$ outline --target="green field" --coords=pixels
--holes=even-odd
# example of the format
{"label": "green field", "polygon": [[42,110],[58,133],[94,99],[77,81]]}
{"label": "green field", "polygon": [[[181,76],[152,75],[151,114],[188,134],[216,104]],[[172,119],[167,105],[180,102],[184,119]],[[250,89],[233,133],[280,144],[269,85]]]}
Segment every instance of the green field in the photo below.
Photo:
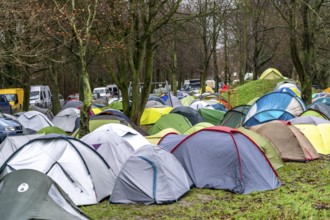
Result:
{"label": "green field", "polygon": [[220,190],[200,189],[193,189],[177,202],[172,204],[162,205],[122,204],[109,204],[106,200],[97,205],[81,207],[84,212],[93,219],[284,219],[330,219],[330,156],[324,156],[320,159],[306,163],[301,163],[287,162],[285,166],[277,170],[282,186],[275,190],[271,191],[258,192],[244,195],[236,194]]}

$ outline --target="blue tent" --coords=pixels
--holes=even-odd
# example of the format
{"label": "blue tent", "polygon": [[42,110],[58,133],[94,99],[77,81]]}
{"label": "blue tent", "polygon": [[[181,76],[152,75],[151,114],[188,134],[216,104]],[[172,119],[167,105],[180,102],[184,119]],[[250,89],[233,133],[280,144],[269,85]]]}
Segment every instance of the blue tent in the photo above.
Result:
{"label": "blue tent", "polygon": [[260,149],[249,137],[237,130],[222,126],[215,126],[202,129],[188,136],[174,135],[165,136],[159,143],[159,145],[170,151],[180,162],[187,172],[196,187],[201,188],[222,189],[237,193],[246,194],[255,191],[259,191],[275,189],[281,185],[272,166],[264,154]]}
{"label": "blue tent", "polygon": [[243,126],[252,126],[260,124],[266,122],[274,120],[284,120],[286,121],[300,115],[300,114],[306,110],[305,105],[302,100],[298,97],[289,93],[275,92],[271,92],[259,98],[251,107],[245,118]]}

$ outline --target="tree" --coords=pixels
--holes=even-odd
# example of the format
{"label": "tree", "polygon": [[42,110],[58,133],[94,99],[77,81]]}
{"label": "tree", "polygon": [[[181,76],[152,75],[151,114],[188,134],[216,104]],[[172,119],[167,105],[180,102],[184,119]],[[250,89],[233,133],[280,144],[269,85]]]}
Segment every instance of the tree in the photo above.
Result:
{"label": "tree", "polygon": [[[155,40],[155,34],[160,28],[168,23],[176,12],[180,4],[181,0],[172,1],[166,0],[151,0],[147,1],[135,0],[131,0],[126,2],[109,1],[108,5],[109,9],[114,12],[112,20],[107,20],[109,29],[108,40],[112,45],[115,42],[119,42],[116,48],[112,46],[109,52],[114,58],[113,62],[110,61],[111,56],[105,56],[107,68],[112,79],[122,92],[123,104],[123,112],[130,117],[133,122],[139,125],[141,115],[148,99],[153,79],[154,65],[154,52],[158,44]],[[131,94],[128,93],[128,89],[131,84]],[[129,105],[130,95],[133,102]],[[143,79],[143,86],[141,90],[141,79]]]}
{"label": "tree", "polygon": [[58,0],[53,0],[54,8],[51,19],[57,23],[58,27],[48,27],[49,34],[66,48],[70,50],[75,57],[80,69],[79,76],[79,97],[83,104],[80,114],[80,124],[79,135],[83,136],[89,132],[89,114],[92,103],[92,94],[90,86],[88,68],[87,69],[88,59],[88,52],[92,45],[93,35],[93,29],[98,8],[99,0],[87,0],[81,1],[72,0],[65,2]]}

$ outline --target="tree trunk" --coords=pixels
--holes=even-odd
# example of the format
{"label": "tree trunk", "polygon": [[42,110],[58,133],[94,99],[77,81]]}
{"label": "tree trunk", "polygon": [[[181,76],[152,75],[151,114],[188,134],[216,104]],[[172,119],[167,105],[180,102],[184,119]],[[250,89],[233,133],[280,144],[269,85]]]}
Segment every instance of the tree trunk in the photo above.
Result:
{"label": "tree trunk", "polygon": [[57,69],[53,67],[48,68],[50,69],[51,83],[50,87],[52,88],[52,104],[53,108],[52,110],[55,116],[60,110],[59,95],[59,88],[57,76]]}
{"label": "tree trunk", "polygon": [[84,59],[85,56],[81,56],[80,59],[81,70],[80,77],[80,99],[83,103],[80,113],[80,123],[79,136],[82,137],[90,132],[89,127],[89,120],[90,118],[89,113],[91,109],[92,101],[92,94],[89,81],[89,76],[87,71],[86,62]]}

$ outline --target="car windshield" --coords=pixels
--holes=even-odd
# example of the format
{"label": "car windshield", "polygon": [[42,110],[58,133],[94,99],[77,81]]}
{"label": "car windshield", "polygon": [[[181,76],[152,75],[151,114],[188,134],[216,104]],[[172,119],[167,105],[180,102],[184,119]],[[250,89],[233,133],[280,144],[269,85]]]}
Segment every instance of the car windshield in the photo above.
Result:
{"label": "car windshield", "polygon": [[30,94],[30,100],[35,100],[39,98],[39,91],[31,91]]}
{"label": "car windshield", "polygon": [[5,95],[7,99],[9,102],[12,101],[16,101],[16,95],[14,94],[7,94]]}

